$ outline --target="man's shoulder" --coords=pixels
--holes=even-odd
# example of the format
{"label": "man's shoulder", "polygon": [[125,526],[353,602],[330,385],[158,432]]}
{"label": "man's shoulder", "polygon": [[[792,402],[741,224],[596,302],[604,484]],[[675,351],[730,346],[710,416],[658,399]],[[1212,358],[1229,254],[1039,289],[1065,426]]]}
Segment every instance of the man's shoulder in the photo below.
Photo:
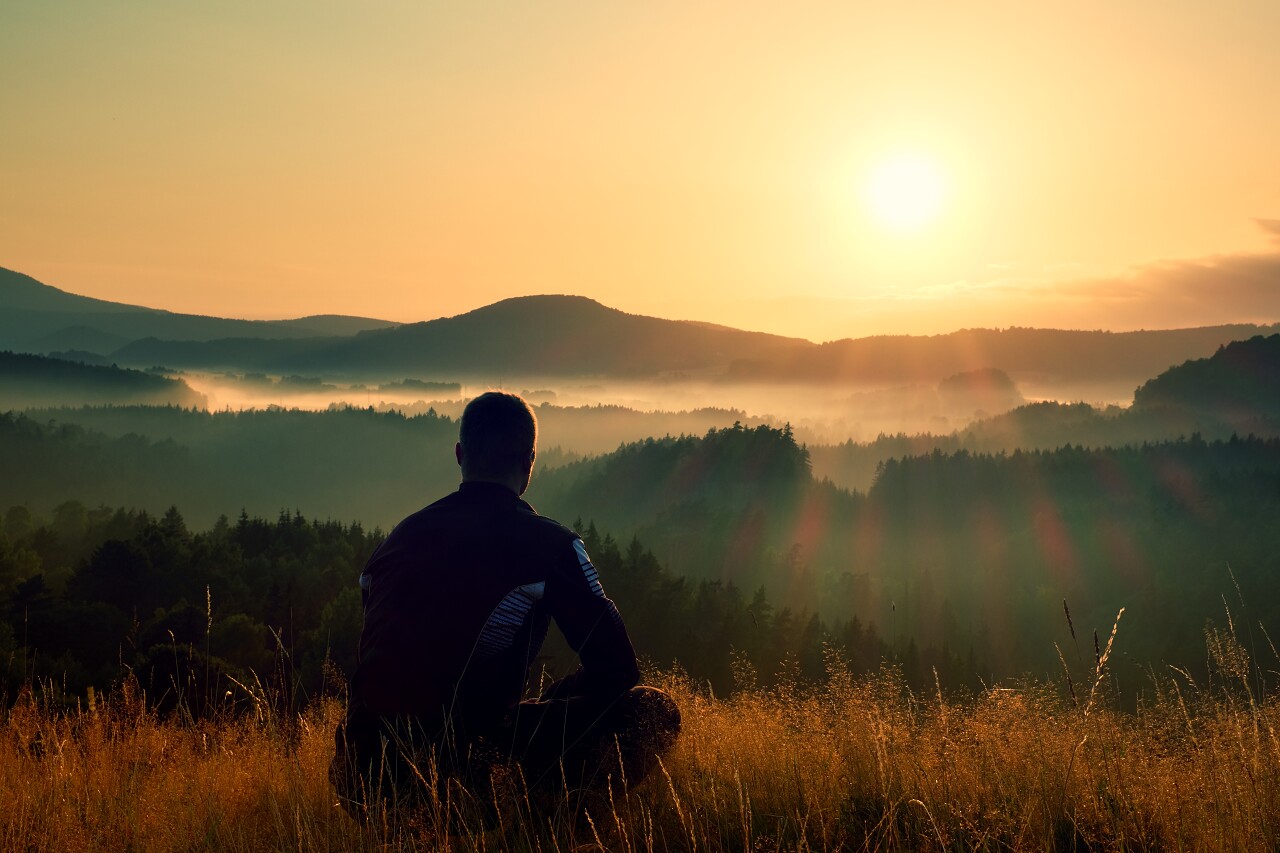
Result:
{"label": "man's shoulder", "polygon": [[566,544],[581,538],[579,534],[571,528],[550,517],[539,514],[530,504],[521,500],[522,513],[530,527],[549,540],[563,540]]}
{"label": "man's shoulder", "polygon": [[442,532],[475,527],[483,529],[506,528],[510,533],[522,529],[527,534],[547,543],[563,542],[567,546],[581,537],[576,531],[552,518],[538,513],[534,507],[522,499],[507,501],[476,500],[476,495],[459,490],[446,495],[403,519],[392,531],[392,537],[399,538],[430,530]]}
{"label": "man's shoulder", "polygon": [[416,527],[428,522],[435,517],[448,512],[451,506],[457,503],[457,492],[444,496],[421,508],[402,519],[392,530],[392,535],[411,530]]}

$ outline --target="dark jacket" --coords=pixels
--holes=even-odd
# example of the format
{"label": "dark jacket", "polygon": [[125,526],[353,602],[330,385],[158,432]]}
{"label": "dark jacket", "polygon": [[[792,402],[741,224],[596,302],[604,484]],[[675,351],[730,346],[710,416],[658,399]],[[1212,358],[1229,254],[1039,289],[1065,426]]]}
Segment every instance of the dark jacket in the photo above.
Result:
{"label": "dark jacket", "polygon": [[503,485],[467,481],[455,492],[403,520],[371,557],[361,578],[364,619],[357,667],[351,682],[351,716],[413,716],[427,731],[444,724],[475,737],[499,726],[524,693],[529,667],[541,646],[552,618],[582,661],[579,671],[556,686],[557,695],[617,696],[639,681],[635,654],[616,606],[606,597],[580,538],[571,530],[543,516]]}

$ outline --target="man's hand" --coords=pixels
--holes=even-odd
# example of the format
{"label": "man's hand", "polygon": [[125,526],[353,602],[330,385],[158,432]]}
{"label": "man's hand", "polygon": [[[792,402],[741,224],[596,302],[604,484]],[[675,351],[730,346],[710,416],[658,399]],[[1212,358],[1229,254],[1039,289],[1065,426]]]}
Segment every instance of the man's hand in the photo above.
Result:
{"label": "man's hand", "polygon": [[582,671],[580,667],[577,672],[557,680],[548,685],[539,695],[538,701],[564,700],[579,695],[577,690],[578,676]]}

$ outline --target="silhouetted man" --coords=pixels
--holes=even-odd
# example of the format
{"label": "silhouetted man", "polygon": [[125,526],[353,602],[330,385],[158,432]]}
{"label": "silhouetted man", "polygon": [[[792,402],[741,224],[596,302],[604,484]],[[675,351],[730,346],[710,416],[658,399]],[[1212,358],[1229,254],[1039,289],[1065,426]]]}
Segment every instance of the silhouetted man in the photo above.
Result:
{"label": "silhouetted man", "polygon": [[[664,691],[636,686],[639,675],[634,651],[617,608],[605,594],[581,540],[572,530],[538,514],[520,498],[529,484],[536,448],[536,420],[530,407],[517,395],[489,391],[470,402],[463,412],[455,453],[463,474],[460,489],[403,520],[371,557],[361,577],[364,621],[345,725],[339,728],[332,777],[347,806],[361,815],[377,796],[402,801],[425,795],[428,785],[460,779],[482,802],[493,799],[488,788],[495,768],[518,769],[536,802],[541,793],[606,787],[609,779],[636,783],[677,737],[680,712]],[[577,672],[553,684],[537,701],[522,701],[530,668],[553,618],[581,662]]]}

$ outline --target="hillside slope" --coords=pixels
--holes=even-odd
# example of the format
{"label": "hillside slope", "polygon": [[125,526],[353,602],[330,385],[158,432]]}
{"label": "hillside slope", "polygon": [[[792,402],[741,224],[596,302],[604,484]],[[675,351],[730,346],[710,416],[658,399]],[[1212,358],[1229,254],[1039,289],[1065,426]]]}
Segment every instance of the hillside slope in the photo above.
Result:
{"label": "hillside slope", "polygon": [[54,350],[78,349],[105,354],[129,342],[149,337],[177,340],[210,340],[229,337],[262,338],[302,338],[326,335],[347,335],[367,329],[395,326],[392,322],[358,317],[317,316],[283,321],[252,321],[176,313],[76,295],[42,283],[22,273],[0,267],[0,348],[42,353]]}
{"label": "hillside slope", "polygon": [[1280,333],[1267,337],[1257,336],[1220,347],[1211,357],[1189,361],[1167,370],[1144,384],[1135,391],[1135,408],[1148,409],[1160,406],[1214,412],[1225,418],[1236,419],[1251,417],[1280,415]]}
{"label": "hillside slope", "polygon": [[183,381],[114,366],[101,366],[27,354],[18,354],[0,351],[0,411],[41,406],[73,405],[128,404],[172,405],[189,407],[206,405],[206,398],[193,390]]}
{"label": "hillside slope", "polygon": [[294,370],[305,365],[330,369],[353,364],[369,370],[403,369],[409,371],[440,369],[455,372],[486,371],[519,371],[526,374],[642,376],[681,371],[702,371],[725,367],[733,360],[751,354],[769,357],[812,346],[808,341],[693,322],[668,320],[625,313],[581,296],[544,295],[512,298],[457,316],[370,333],[336,343],[309,355],[306,363],[287,360],[280,367]]}

